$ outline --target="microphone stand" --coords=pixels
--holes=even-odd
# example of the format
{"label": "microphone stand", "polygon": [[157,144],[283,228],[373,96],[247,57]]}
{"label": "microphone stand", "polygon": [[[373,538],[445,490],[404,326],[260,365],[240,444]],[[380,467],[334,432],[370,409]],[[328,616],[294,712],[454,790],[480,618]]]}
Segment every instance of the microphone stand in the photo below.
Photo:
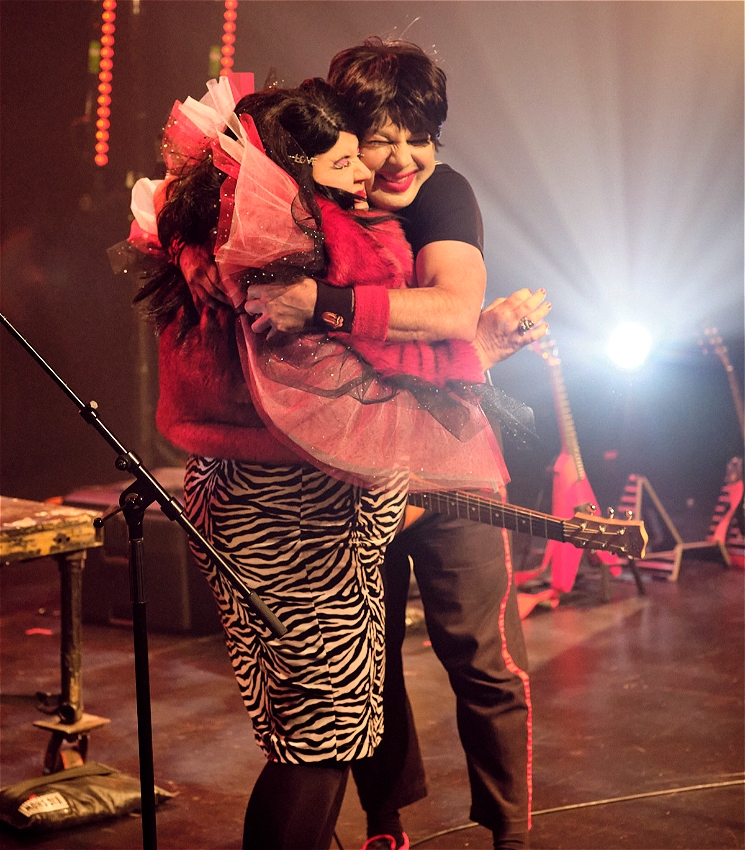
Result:
{"label": "microphone stand", "polygon": [[227,561],[211,545],[185,515],[183,506],[165,490],[133,451],[128,450],[99,418],[96,401],[85,405],[1,312],[0,322],[76,405],[83,419],[96,430],[117,454],[115,465],[118,470],[132,474],[136,480],[121,493],[118,508],[93,522],[99,527],[113,514],[122,511],[127,524],[129,536],[130,591],[132,607],[140,776],[143,849],[156,850],[157,844],[149,670],[145,596],[144,591],[144,547],[143,522],[146,508],[155,501],[169,520],[177,522],[194,542],[219,564],[236,591],[277,638],[284,635],[287,629],[255,592],[244,584]]}

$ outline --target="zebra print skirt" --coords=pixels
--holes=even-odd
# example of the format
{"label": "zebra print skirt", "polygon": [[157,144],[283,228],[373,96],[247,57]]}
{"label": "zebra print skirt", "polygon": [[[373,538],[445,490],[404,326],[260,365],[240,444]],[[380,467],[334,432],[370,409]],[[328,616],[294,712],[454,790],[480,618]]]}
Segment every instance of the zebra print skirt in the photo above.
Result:
{"label": "zebra print skirt", "polygon": [[229,654],[244,703],[251,717],[257,742],[271,760],[287,763],[307,763],[326,760],[350,761],[372,754],[382,734],[382,697],[384,673],[384,613],[381,571],[384,552],[400,521],[406,502],[405,481],[399,478],[384,489],[368,491],[339,481],[307,465],[274,466],[191,456],[186,468],[185,504],[188,517],[229,564],[242,583],[255,591],[289,630],[282,638],[275,638],[242,598],[225,571],[194,546],[194,554],[215,595],[226,634]]}

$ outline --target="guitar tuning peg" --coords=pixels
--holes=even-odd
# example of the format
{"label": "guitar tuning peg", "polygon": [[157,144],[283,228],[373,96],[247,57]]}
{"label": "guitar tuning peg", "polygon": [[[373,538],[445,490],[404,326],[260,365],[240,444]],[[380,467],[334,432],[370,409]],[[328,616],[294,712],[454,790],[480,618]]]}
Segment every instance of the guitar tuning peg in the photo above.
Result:
{"label": "guitar tuning peg", "polygon": [[612,520],[615,516],[616,510],[612,507],[608,507],[607,512],[607,517]]}
{"label": "guitar tuning peg", "polygon": [[633,510],[629,510],[625,511],[626,520],[633,520],[634,514]]}

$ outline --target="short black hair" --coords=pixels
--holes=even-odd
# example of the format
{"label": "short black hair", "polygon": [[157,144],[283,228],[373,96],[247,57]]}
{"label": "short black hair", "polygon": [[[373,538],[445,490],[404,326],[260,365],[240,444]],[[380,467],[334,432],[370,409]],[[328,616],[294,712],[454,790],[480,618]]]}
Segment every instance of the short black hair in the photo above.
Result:
{"label": "short black hair", "polygon": [[376,37],[367,39],[362,44],[341,51],[331,60],[327,80],[336,90],[347,98],[358,114],[364,132],[377,129],[389,120],[400,127],[414,133],[426,132],[434,142],[438,141],[442,126],[447,116],[446,74],[418,45],[404,41],[385,41]]}

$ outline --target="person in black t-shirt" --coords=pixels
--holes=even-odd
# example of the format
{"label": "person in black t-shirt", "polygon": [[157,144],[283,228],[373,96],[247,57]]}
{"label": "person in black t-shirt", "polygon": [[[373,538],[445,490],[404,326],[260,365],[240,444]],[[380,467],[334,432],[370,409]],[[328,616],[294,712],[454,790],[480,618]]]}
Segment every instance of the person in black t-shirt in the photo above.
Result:
{"label": "person in black t-shirt", "polygon": [[[459,733],[466,755],[472,794],[471,818],[493,831],[495,848],[527,848],[531,792],[530,703],[526,653],[518,611],[506,533],[491,527],[426,512],[390,544],[385,557],[387,657],[384,740],[372,757],[361,761],[352,770],[367,817],[369,838],[363,850],[395,850],[409,847],[398,810],[426,795],[424,772],[405,687],[401,655],[412,557],[432,647],[448,672],[456,696]],[[445,74],[416,45],[371,40],[339,53],[331,62],[328,81],[357,107],[370,127],[360,144],[364,163],[375,173],[367,195],[372,206],[400,213],[414,253],[419,289],[391,292],[387,340],[463,337],[475,343],[485,369],[547,333],[545,292],[523,289],[493,303],[480,315],[486,285],[482,220],[474,194],[464,177],[435,159],[440,130],[447,113]],[[289,288],[251,287],[245,310],[259,316],[261,326],[297,333],[308,327],[325,296],[324,285],[308,279]]]}

